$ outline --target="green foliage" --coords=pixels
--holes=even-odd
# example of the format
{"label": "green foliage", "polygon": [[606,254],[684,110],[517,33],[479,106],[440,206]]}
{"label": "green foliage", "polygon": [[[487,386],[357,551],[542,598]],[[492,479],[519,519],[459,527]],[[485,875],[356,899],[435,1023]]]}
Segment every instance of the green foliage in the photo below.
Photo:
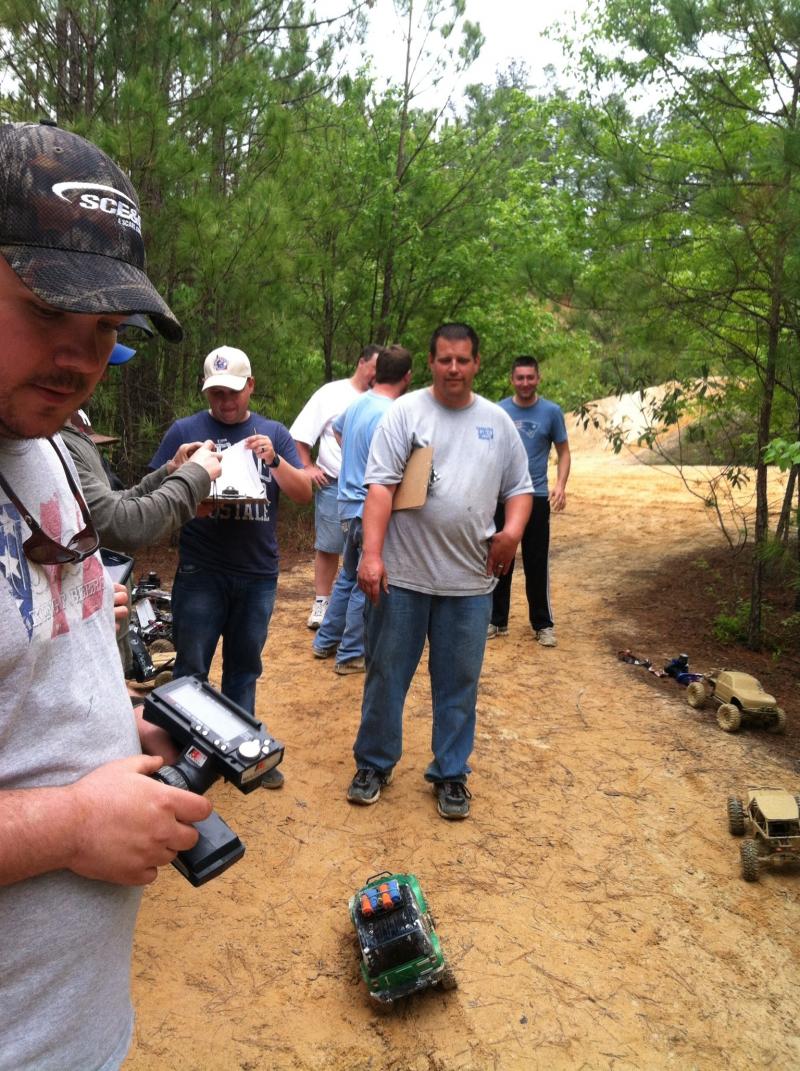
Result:
{"label": "green foliage", "polygon": [[[0,111],[14,120],[48,114],[97,141],[130,173],[141,197],[151,275],[184,324],[187,338],[178,349],[153,340],[97,394],[94,423],[122,435],[122,453],[130,472],[142,467],[169,421],[202,405],[197,382],[205,353],[224,342],[247,350],[257,379],[253,406],[288,424],[322,381],[348,375],[364,343],[399,341],[415,354],[415,386],[427,382],[426,343],[435,324],[455,318],[473,323],[482,338],[481,392],[494,399],[507,395],[512,357],[531,352],[542,362],[543,393],[570,411],[613,392],[674,382],[653,414],[654,424],[679,436],[678,459],[713,456],[729,485],[745,479],[752,464],[760,507],[755,540],[764,547],[768,536],[762,463],[796,464],[800,322],[800,71],[797,60],[800,21],[793,5],[707,0],[605,0],[578,52],[588,89],[575,100],[557,88],[537,97],[528,92],[526,71],[513,67],[492,86],[470,86],[464,114],[419,108],[419,81],[465,71],[483,42],[463,0],[396,0],[409,72],[401,84],[385,88],[369,68],[339,77],[336,56],[363,33],[365,8],[315,38],[303,27],[312,17],[304,0],[218,0],[212,5],[176,5],[163,0],[0,1],[0,36],[8,69]],[[647,91],[650,110],[632,110]]]}
{"label": "green foliage", "polygon": [[[757,550],[765,548],[770,534],[764,449],[771,438],[797,431],[800,297],[796,267],[800,256],[800,158],[797,151],[800,91],[796,13],[792,5],[765,5],[758,0],[732,4],[678,0],[654,7],[648,0],[609,0],[596,14],[594,32],[581,53],[588,79],[584,113],[574,130],[594,162],[595,184],[586,187],[591,198],[590,254],[575,290],[586,307],[612,312],[615,337],[636,353],[651,346],[660,360],[673,360],[677,378],[685,383],[700,363],[735,387],[724,395],[752,420],[736,437],[737,457],[754,465],[756,510],[753,535]],[[747,642],[756,647],[760,641],[764,556],[754,554]],[[633,116],[623,102],[646,86],[657,102],[646,115]],[[591,99],[598,82],[607,95],[598,108]]]}
{"label": "green foliage", "polygon": [[718,642],[728,645],[741,644],[747,642],[748,632],[748,622],[750,611],[749,603],[740,599],[732,612],[721,612],[715,618],[713,624],[713,635]]}
{"label": "green foliage", "polygon": [[778,627],[775,631],[775,637],[773,643],[773,657],[777,660],[786,651],[795,652],[800,649],[800,613],[793,613],[778,621]]}
{"label": "green foliage", "polygon": [[[519,352],[534,352],[546,367],[548,393],[568,408],[592,396],[602,383],[596,369],[600,348],[591,322],[570,308],[570,291],[584,254],[587,169],[576,163],[566,137],[575,120],[569,100],[531,100],[518,73],[494,87],[473,87],[466,117],[447,117],[417,108],[418,81],[467,68],[483,41],[462,0],[397,0],[410,72],[403,84],[377,91],[369,71],[332,80],[333,54],[364,30],[360,16],[335,24],[331,36],[312,40],[302,26],[308,15],[303,2],[221,0],[210,7],[166,4],[165,0],[80,0],[66,8],[59,0],[0,0],[0,33],[15,79],[1,107],[7,118],[47,114],[98,142],[129,172],[140,193],[151,275],[185,326],[185,341],[178,350],[154,340],[96,396],[96,422],[121,434],[131,468],[143,464],[168,421],[198,406],[197,380],[205,354],[220,343],[238,345],[250,354],[256,381],[254,404],[288,423],[321,381],[350,374],[360,348],[369,341],[401,341],[415,352],[416,383],[426,382],[426,343],[434,325],[450,318],[472,321],[484,339],[480,388],[491,397],[507,393],[509,362]],[[555,301],[537,284],[542,275],[560,282]]]}
{"label": "green foliage", "polygon": [[764,448],[763,455],[765,463],[776,465],[784,471],[800,464],[800,442],[789,442],[780,438],[775,438]]}

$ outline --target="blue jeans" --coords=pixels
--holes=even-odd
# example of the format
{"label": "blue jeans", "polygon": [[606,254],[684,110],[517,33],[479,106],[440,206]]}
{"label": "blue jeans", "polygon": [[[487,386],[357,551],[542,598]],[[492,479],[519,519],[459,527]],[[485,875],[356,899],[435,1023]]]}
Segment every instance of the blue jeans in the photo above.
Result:
{"label": "blue jeans", "polygon": [[356,764],[388,775],[402,755],[402,719],[405,697],[420,660],[426,636],[429,641],[429,665],[433,710],[432,743],[433,758],[424,775],[428,781],[465,781],[470,769],[467,762],[474,743],[477,690],[481,671],[492,602],[491,593],[478,596],[435,596],[391,586],[388,596],[382,592],[377,607],[367,601],[365,620],[366,674],[360,726],[354,746]]}
{"label": "blue jeans", "polygon": [[315,550],[338,555],[342,553],[344,538],[338,515],[338,480],[331,480],[328,484],[315,490]]}
{"label": "blue jeans", "polygon": [[198,673],[206,680],[219,639],[223,641],[222,693],[254,716],[256,683],[262,672],[261,654],[266,640],[276,595],[277,579],[246,576],[216,572],[195,565],[179,565],[172,590],[173,635],[176,651],[174,677]]}
{"label": "blue jeans", "polygon": [[361,517],[342,522],[342,528],[346,530],[342,566],[333,588],[323,622],[316,635],[312,645],[319,653],[338,644],[336,659],[337,664],[364,657],[364,615],[365,595],[357,585],[357,573],[362,544],[363,531]]}

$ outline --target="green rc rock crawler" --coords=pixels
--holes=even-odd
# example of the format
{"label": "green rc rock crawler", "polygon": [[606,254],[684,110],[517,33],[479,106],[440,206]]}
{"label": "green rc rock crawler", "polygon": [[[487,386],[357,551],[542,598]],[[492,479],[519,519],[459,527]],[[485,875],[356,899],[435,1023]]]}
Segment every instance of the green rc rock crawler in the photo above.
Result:
{"label": "green rc rock crawler", "polygon": [[361,973],[371,997],[384,1008],[390,1007],[396,1000],[432,986],[438,986],[445,990],[457,988],[457,981],[443,954],[431,914],[417,879],[414,875],[384,872],[373,877],[350,899],[349,910],[361,949]]}

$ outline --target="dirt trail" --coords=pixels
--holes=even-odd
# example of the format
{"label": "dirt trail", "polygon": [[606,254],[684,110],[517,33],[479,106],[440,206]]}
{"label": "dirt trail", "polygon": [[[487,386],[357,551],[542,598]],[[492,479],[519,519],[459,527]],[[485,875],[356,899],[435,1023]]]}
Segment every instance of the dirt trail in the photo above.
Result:
{"label": "dirt trail", "polygon": [[[422,775],[429,755],[430,712],[426,673],[418,673],[407,703],[405,753],[394,782],[374,808],[354,808],[346,803],[362,680],[336,677],[330,665],[312,659],[304,623],[310,588],[310,565],[283,575],[265,658],[258,713],[287,745],[285,790],[241,796],[227,786],[213,789],[215,806],[248,845],[245,859],[209,886],[195,891],[169,867],[147,893],[138,929],[134,973],[137,1039],[125,1071],[204,1069],[325,1069],[329,1071],[474,1071],[551,1068],[793,1068],[800,1064],[797,1016],[800,870],[768,871],[755,887],[739,878],[738,843],[726,832],[725,796],[755,783],[800,789],[795,762],[763,732],[721,733],[710,714],[690,712],[677,685],[652,688],[645,673],[615,661],[615,644],[627,631],[614,600],[661,560],[684,549],[714,547],[720,538],[706,514],[667,472],[626,462],[572,433],[574,452],[568,511],[553,523],[552,590],[560,645],[553,651],[537,647],[525,622],[522,583],[515,583],[510,636],[489,643],[480,692],[471,818],[462,824],[441,821]],[[445,947],[459,978],[457,992],[414,997],[387,1017],[377,1017],[360,982],[347,912],[347,898],[366,877],[384,869],[416,872],[433,905]],[[664,592],[664,651],[678,653],[682,637],[670,633],[669,592]],[[790,720],[800,716],[795,696],[784,695]]]}

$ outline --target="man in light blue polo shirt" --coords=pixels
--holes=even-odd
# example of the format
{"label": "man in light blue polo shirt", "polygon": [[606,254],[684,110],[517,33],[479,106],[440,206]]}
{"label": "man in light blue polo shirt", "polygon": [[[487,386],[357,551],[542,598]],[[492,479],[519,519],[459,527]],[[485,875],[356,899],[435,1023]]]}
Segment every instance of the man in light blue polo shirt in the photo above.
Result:
{"label": "man in light blue polo shirt", "polygon": [[364,484],[364,475],[373,435],[379,422],[394,400],[406,392],[410,381],[412,359],[409,351],[396,344],[378,352],[374,387],[349,406],[333,423],[333,431],[341,443],[342,459],[338,487],[339,518],[345,535],[342,566],[333,588],[323,621],[312,644],[312,653],[320,659],[335,653],[334,671],[341,675],[364,671],[364,594],[356,583],[362,540],[362,516],[367,490]]}
{"label": "man in light blue polo shirt", "polygon": [[[372,386],[375,378],[375,361],[380,347],[371,344],[364,347],[353,375],[349,378],[326,383],[313,394],[293,423],[290,429],[298,453],[315,490],[315,550],[314,573],[315,599],[307,620],[307,628],[314,630],[319,628],[326,612],[343,547],[343,538],[338,519],[338,480],[341,463],[341,451],[332,429],[333,422],[361,394]],[[311,452],[316,442],[320,444],[316,460],[312,460]]]}
{"label": "man in light blue polo shirt", "polygon": [[[562,409],[554,403],[537,395],[540,378],[538,361],[532,356],[519,356],[513,363],[510,379],[515,393],[497,403],[509,414],[515,425],[527,452],[534,495],[532,512],[521,541],[521,546],[530,624],[540,645],[547,647],[556,647],[556,639],[549,594],[549,521],[551,509],[555,512],[563,510],[566,504],[566,485],[570,470],[570,452]],[[513,561],[510,568],[500,579],[494,591],[491,621],[488,630],[488,639],[508,634],[511,584]],[[555,486],[548,492],[547,467],[551,446],[555,446],[557,457],[557,472]],[[503,528],[503,507],[500,503],[495,520],[498,530]]]}

